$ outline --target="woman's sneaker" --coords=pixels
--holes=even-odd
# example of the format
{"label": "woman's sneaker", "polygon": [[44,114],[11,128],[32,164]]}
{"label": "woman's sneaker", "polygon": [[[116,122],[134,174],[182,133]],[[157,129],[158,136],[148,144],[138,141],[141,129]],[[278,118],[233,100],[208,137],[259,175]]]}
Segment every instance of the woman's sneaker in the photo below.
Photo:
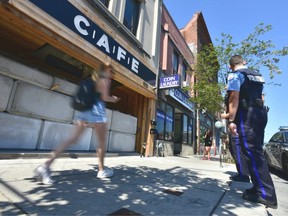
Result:
{"label": "woman's sneaker", "polygon": [[105,168],[104,170],[100,171],[98,171],[97,176],[97,178],[104,179],[105,178],[109,178],[113,176],[114,174],[113,170],[111,169]]}
{"label": "woman's sneaker", "polygon": [[41,165],[37,167],[34,172],[36,177],[38,181],[42,182],[44,184],[50,184],[50,185],[54,183],[54,182],[51,178],[50,174],[50,170],[45,165]]}

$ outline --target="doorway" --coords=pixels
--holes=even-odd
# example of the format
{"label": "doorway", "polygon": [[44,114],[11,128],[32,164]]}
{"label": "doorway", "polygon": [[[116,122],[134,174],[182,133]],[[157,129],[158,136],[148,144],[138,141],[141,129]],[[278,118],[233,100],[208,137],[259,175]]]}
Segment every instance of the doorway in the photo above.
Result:
{"label": "doorway", "polygon": [[179,155],[181,153],[182,149],[182,138],[183,140],[182,133],[182,129],[183,121],[182,114],[175,111],[178,109],[175,109],[174,122],[174,155]]}

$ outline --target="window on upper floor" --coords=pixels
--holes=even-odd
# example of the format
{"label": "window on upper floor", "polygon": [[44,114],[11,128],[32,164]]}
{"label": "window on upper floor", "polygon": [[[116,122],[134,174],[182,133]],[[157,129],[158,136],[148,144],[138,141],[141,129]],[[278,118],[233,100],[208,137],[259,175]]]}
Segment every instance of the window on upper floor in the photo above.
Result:
{"label": "window on upper floor", "polygon": [[124,18],[123,23],[125,27],[129,30],[136,36],[139,19],[140,7],[141,1],[137,0],[126,0],[125,10],[124,14]]}
{"label": "window on upper floor", "polygon": [[109,6],[110,0],[98,0],[104,5],[105,5],[106,8],[110,7]]}
{"label": "window on upper floor", "polygon": [[183,82],[184,81],[186,81],[186,77],[187,73],[186,70],[187,72],[187,66],[184,62],[182,65],[182,69],[181,74]]}
{"label": "window on upper floor", "polygon": [[174,50],[173,55],[173,74],[178,74],[178,69],[179,61],[179,57],[178,52],[177,54]]}

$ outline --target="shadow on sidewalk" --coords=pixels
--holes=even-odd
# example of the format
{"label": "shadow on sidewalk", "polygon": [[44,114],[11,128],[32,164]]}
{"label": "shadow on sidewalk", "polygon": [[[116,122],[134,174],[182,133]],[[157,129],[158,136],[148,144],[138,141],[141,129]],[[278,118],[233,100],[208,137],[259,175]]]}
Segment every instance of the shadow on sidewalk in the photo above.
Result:
{"label": "shadow on sidewalk", "polygon": [[[131,215],[212,215],[224,196],[229,187],[228,183],[218,179],[205,177],[201,172],[176,166],[169,169],[161,169],[142,166],[138,167],[120,166],[114,167],[115,177],[108,180],[102,180],[96,179],[96,166],[91,164],[91,170],[82,171],[75,169],[67,171],[53,172],[53,177],[57,182],[53,185],[43,185],[35,181],[35,178],[27,178],[22,181],[16,181],[5,183],[6,189],[23,199],[15,204],[22,209],[22,213],[29,214],[50,215],[107,215],[119,212],[123,208],[132,211]],[[249,208],[250,205],[242,203],[230,203],[228,202],[221,206],[221,214],[236,215],[231,213],[230,209],[244,206]],[[1,213],[3,215],[15,215],[14,211],[4,208]],[[5,201],[0,206],[5,206]]]}

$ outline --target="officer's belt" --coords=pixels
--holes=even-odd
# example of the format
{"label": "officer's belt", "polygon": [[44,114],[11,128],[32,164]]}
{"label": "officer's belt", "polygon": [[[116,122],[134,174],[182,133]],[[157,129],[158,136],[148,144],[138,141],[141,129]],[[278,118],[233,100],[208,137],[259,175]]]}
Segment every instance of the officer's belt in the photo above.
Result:
{"label": "officer's belt", "polygon": [[264,105],[262,99],[255,99],[257,100],[253,101],[247,103],[246,100],[240,102],[240,106],[245,109],[247,109],[249,107],[255,107],[262,108],[263,110]]}

